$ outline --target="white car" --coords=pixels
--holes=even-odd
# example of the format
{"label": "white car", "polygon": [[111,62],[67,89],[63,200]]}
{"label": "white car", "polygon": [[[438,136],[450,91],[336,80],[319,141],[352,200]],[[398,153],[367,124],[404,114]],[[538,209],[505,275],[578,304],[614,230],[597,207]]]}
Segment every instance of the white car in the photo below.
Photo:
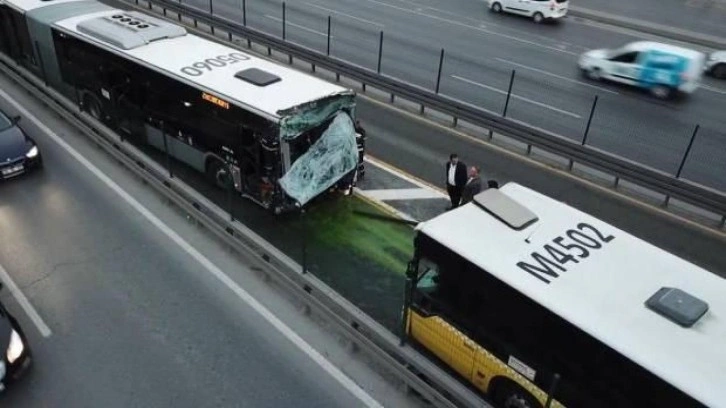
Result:
{"label": "white car", "polygon": [[726,51],[717,51],[710,54],[706,62],[706,72],[716,78],[722,79],[726,79]]}
{"label": "white car", "polygon": [[535,23],[540,23],[546,20],[556,20],[564,17],[567,13],[569,0],[487,0],[489,9],[495,13],[506,12],[531,17]]}

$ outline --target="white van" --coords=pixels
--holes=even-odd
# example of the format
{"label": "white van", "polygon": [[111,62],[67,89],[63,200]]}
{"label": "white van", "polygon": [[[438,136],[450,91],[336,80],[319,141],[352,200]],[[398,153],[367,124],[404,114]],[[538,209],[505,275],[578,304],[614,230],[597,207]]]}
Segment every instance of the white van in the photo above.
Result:
{"label": "white van", "polygon": [[535,23],[540,23],[546,20],[556,20],[564,17],[567,13],[569,2],[568,0],[488,0],[488,5],[490,10],[496,13],[504,12],[522,15],[532,18]]}
{"label": "white van", "polygon": [[641,41],[628,44],[620,48],[612,50],[606,49],[600,49],[588,51],[581,56],[578,63],[581,70],[586,76],[594,80],[604,79],[647,89],[655,96],[663,99],[671,97],[677,92],[690,93],[697,89],[705,66],[705,54],[700,52],[680,47],[654,42]]}

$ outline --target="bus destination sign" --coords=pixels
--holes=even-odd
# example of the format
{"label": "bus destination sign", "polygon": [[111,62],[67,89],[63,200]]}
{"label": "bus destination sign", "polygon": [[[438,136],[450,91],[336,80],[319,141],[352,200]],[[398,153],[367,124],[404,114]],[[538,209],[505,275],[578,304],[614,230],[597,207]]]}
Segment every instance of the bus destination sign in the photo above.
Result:
{"label": "bus destination sign", "polygon": [[203,99],[216,105],[225,109],[229,109],[230,108],[230,104],[228,102],[221,99],[217,97],[204,92],[202,94],[202,99]]}

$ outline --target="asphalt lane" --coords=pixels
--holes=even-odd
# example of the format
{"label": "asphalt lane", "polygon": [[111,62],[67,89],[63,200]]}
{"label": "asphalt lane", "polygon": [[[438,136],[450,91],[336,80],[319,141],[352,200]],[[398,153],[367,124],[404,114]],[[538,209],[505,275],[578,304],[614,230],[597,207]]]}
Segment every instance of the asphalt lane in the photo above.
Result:
{"label": "asphalt lane", "polygon": [[[377,70],[380,32],[384,32],[380,72],[429,89],[435,89],[441,48],[446,49],[439,92],[499,114],[503,113],[512,70],[516,71],[506,115],[578,141],[582,140],[591,108],[597,94],[599,98],[587,140],[595,146],[672,174],[676,171],[696,124],[702,129],[682,175],[699,183],[726,190],[726,119],[721,113],[726,101],[726,83],[708,78],[704,79],[704,87],[688,97],[674,101],[661,102],[640,91],[606,83],[595,83],[583,78],[575,67],[578,55],[586,49],[618,46],[634,40],[653,37],[573,19],[557,24],[536,25],[523,18],[488,13],[481,2],[456,1],[445,5],[404,0],[297,0],[285,2],[286,40],[322,51],[327,51],[327,16],[332,16],[330,54],[370,69]],[[281,2],[272,0],[246,0],[246,25],[279,36],[283,35]],[[241,2],[234,0],[214,0],[213,8],[216,15],[238,22],[243,22]],[[209,1],[187,0],[187,4],[203,9],[209,9]]]}
{"label": "asphalt lane", "polygon": [[617,15],[623,15],[649,22],[653,22],[664,25],[725,38],[726,34],[726,1],[722,0],[638,0],[626,2],[616,2],[600,0],[577,0],[576,5],[594,10],[606,12]]}
{"label": "asphalt lane", "polygon": [[[44,170],[0,184],[0,262],[52,329],[52,336],[43,339],[6,290],[1,296],[28,332],[36,363],[29,375],[0,396],[2,407],[103,407],[164,406],[184,407],[237,406],[272,407],[304,405],[314,407],[351,407],[364,405],[254,310],[208,273],[203,266],[136,211],[25,118],[22,125],[39,144],[46,164]],[[226,271],[249,271],[252,260],[235,258],[219,246],[208,244],[209,238],[169,209],[147,190],[144,198],[164,212],[164,221],[175,230],[186,231],[183,236]],[[80,141],[66,125],[36,107],[33,111],[70,144],[92,156],[100,156],[109,177],[122,184],[132,179],[97,150]],[[256,288],[255,295],[269,297],[269,290]],[[144,188],[136,181],[137,194],[143,195]],[[244,284],[256,286],[248,277]],[[11,87],[3,80],[3,91]],[[3,99],[0,108],[9,108]]]}

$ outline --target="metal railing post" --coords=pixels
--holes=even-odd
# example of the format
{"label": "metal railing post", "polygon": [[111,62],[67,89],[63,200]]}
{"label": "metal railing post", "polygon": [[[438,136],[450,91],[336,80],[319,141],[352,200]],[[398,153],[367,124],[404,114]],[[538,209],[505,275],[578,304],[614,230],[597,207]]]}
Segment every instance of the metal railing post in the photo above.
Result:
{"label": "metal railing post", "polygon": [[502,116],[505,117],[507,112],[510,99],[514,80],[515,76],[516,70],[513,69],[511,74],[510,81],[504,107]]}
{"label": "metal railing post", "polygon": [[331,17],[329,14],[327,21],[327,48],[326,55],[329,56],[330,56],[331,33]]}
{"label": "metal railing post", "polygon": [[442,47],[441,51],[437,77],[435,92],[437,94],[439,93],[441,77],[443,64],[444,60],[445,51]]}
{"label": "metal railing post", "polygon": [[35,45],[36,51],[38,55],[38,64],[40,65],[43,78],[44,81],[46,86],[48,86],[48,82],[47,75],[43,61],[43,60],[40,47],[38,41],[35,41]]}
{"label": "metal railing post", "polygon": [[587,138],[589,134],[589,132],[596,108],[598,101],[599,97],[597,94],[594,99],[588,119],[583,137],[581,144],[582,146],[586,145]]}
{"label": "metal railing post", "polygon": [[680,178],[683,169],[690,152],[693,145],[698,132],[701,126],[697,124],[694,129],[690,140],[681,162],[679,166],[678,170],[676,174],[676,178]]}
{"label": "metal railing post", "polygon": [[379,40],[379,47],[378,58],[377,69],[377,73],[380,74],[381,70],[382,53],[383,41],[383,31],[380,31]]}
{"label": "metal railing post", "polygon": [[300,218],[302,230],[301,236],[302,238],[302,274],[307,274],[307,239],[308,241],[305,215],[305,211],[301,207],[300,214]]}
{"label": "metal railing post", "polygon": [[282,38],[284,42],[286,39],[286,3],[282,1]]}
{"label": "metal railing post", "polygon": [[163,120],[160,123],[163,138],[165,155],[167,168],[169,175],[170,179],[174,177],[172,170],[170,156],[168,146],[167,135]]}
{"label": "metal railing post", "polygon": [[413,281],[411,277],[406,277],[405,281],[404,294],[404,299],[401,316],[400,317],[400,324],[399,328],[400,332],[399,343],[400,346],[405,346],[407,338],[408,316],[408,310],[410,306],[411,300],[411,293],[413,285]]}
{"label": "metal railing post", "polygon": [[227,178],[226,182],[227,186],[227,197],[228,205],[230,216],[230,221],[233,222],[235,221],[234,214],[234,205],[233,196],[234,182],[231,165],[227,163]]}
{"label": "metal railing post", "polygon": [[[593,102],[586,126],[586,128],[580,145],[585,146],[591,125],[599,97],[597,94],[594,98]],[[574,162],[571,158],[568,164],[568,170],[572,170]]]}
{"label": "metal railing post", "polygon": [[[695,140],[697,134],[701,126],[697,124],[694,129],[688,145],[686,151],[685,151],[678,169],[675,176],[676,179],[680,178],[683,169],[692,147]],[[671,196],[667,194],[663,205],[667,207],[669,203]]]}
{"label": "metal railing post", "polygon": [[[214,12],[213,14],[213,0],[209,0],[209,5],[210,15],[212,18],[213,21]],[[213,35],[215,34],[215,30],[214,25],[210,24],[211,34]]]}
{"label": "metal railing post", "polygon": [[544,408],[550,408],[553,400],[553,396],[557,386],[560,380],[560,375],[556,373],[555,373],[553,377],[553,380],[551,386],[547,395],[547,399]]}
{"label": "metal railing post", "polygon": [[246,10],[246,0],[242,0],[242,4],[243,20],[243,26],[247,27]]}

